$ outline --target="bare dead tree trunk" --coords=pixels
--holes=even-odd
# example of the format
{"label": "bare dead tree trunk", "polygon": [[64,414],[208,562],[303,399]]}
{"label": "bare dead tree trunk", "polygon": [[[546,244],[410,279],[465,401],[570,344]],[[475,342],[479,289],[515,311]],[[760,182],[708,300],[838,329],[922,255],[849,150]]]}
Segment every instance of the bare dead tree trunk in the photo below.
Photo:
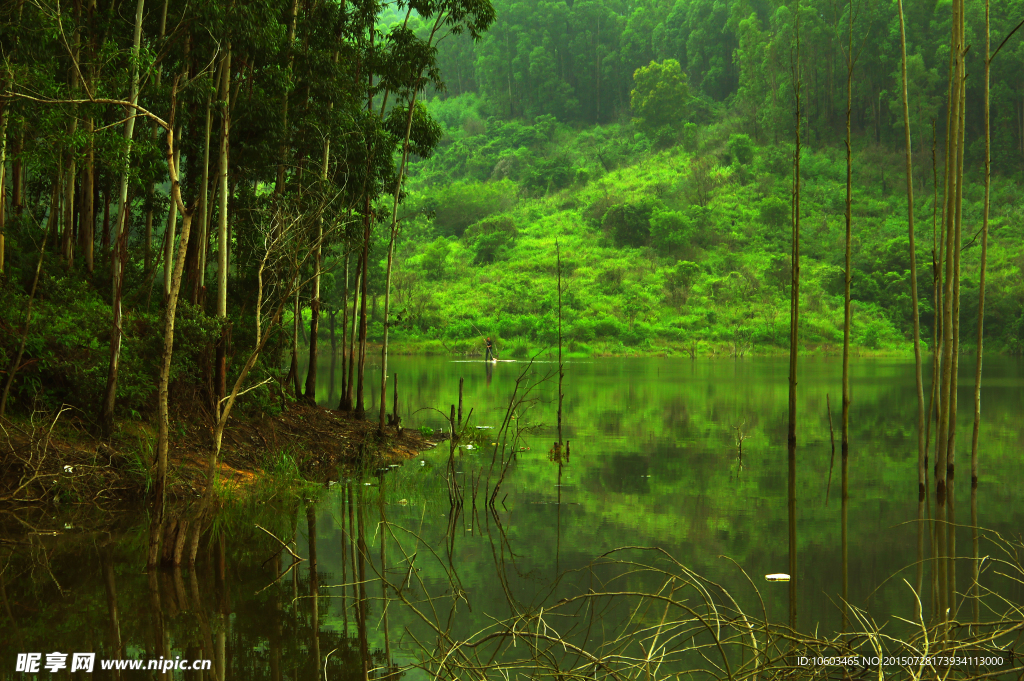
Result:
{"label": "bare dead tree trunk", "polygon": [[794,86],[796,99],[792,239],[791,320],[790,329],[788,447],[788,505],[789,527],[789,624],[791,629],[796,630],[797,620],[797,584],[798,580],[797,565],[796,503],[797,385],[797,367],[799,332],[800,232],[800,195],[801,109],[800,28],[800,0],[796,1],[796,45],[794,69]]}
{"label": "bare dead tree trunk", "polygon": [[841,441],[841,524],[843,626],[844,633],[849,626],[848,561],[848,538],[847,533],[849,434],[849,414],[851,399],[849,376],[849,364],[852,316],[851,295],[852,268],[852,148],[851,127],[852,105],[852,88],[854,65],[853,42],[853,25],[854,21],[853,0],[850,0],[848,9],[849,17],[849,42],[847,56],[847,85],[846,136],[845,140],[847,169],[845,207],[845,223],[846,227],[844,256],[845,260],[844,283],[844,326],[842,372]]}
{"label": "bare dead tree trunk", "polygon": [[989,228],[991,176],[990,84],[991,51],[990,38],[990,1],[985,0],[985,40],[986,52],[984,81],[985,191],[983,213],[982,246],[980,269],[974,398],[974,417],[972,433],[971,460],[971,515],[973,560],[972,565],[972,614],[974,623],[980,622],[980,564],[979,557],[980,541],[978,525],[977,491],[978,487],[978,449],[981,415],[981,387],[983,360],[984,318],[987,259],[987,240]]}
{"label": "bare dead tree trunk", "polygon": [[908,229],[911,278],[911,289],[915,363],[915,375],[918,404],[918,459],[919,499],[923,500],[926,493],[925,486],[925,406],[923,390],[923,377],[920,335],[915,234],[911,131],[909,113],[906,44],[905,25],[902,0],[898,0],[902,60],[901,65],[903,110],[905,133],[906,173],[908,210]]}

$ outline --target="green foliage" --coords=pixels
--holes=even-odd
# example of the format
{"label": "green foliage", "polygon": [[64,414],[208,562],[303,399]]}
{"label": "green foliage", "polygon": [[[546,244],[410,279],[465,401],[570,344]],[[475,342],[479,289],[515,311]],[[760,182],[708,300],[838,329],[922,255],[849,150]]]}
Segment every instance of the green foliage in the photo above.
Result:
{"label": "green foliage", "polygon": [[444,237],[439,237],[425,250],[422,263],[424,270],[428,278],[435,281],[441,280],[444,276],[447,270],[447,262],[451,249],[450,243]]}
{"label": "green foliage", "polygon": [[749,135],[735,133],[730,136],[728,146],[730,157],[736,162],[742,165],[748,165],[753,162],[754,152],[751,140]]}
{"label": "green foliage", "polygon": [[650,221],[650,231],[654,247],[661,253],[665,255],[674,255],[681,252],[690,245],[694,237],[694,223],[685,212],[657,208],[653,212]]}
{"label": "green foliage", "polygon": [[469,226],[493,214],[507,210],[514,205],[516,190],[515,186],[511,181],[504,180],[485,184],[466,182],[458,182],[431,196],[427,204],[433,210],[435,230],[442,236],[456,236],[461,237]]}
{"label": "green foliage", "polygon": [[641,130],[652,132],[666,127],[672,130],[680,130],[684,123],[683,112],[688,92],[686,76],[683,72],[678,61],[674,59],[667,59],[660,63],[653,61],[648,65],[637,69],[633,74],[634,86],[630,94],[630,107],[636,123]]}
{"label": "green foliage", "polygon": [[614,238],[616,244],[621,247],[641,247],[649,244],[651,237],[651,217],[654,206],[642,204],[618,204],[611,207],[604,215],[602,221],[602,229]]}

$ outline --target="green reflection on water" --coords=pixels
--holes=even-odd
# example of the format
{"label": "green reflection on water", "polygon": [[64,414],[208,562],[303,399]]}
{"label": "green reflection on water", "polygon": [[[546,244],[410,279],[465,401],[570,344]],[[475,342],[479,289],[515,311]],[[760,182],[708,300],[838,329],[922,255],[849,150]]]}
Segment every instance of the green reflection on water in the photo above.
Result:
{"label": "green reflection on water", "polygon": [[[9,523],[8,536],[22,535],[3,547],[4,636],[0,636],[0,679],[11,673],[16,653],[61,651],[154,657],[164,654],[211,658],[226,679],[324,678],[363,678],[364,663],[379,677],[389,664],[410,665],[422,654],[413,637],[428,641],[432,632],[419,615],[398,601],[382,609],[380,574],[421,610],[433,602],[438,621],[451,622],[451,636],[464,637],[516,612],[533,612],[596,587],[595,577],[612,577],[611,567],[584,570],[606,551],[623,546],[661,547],[687,568],[725,587],[745,612],[758,613],[759,601],[737,565],[753,577],[774,622],[785,621],[786,585],[765,583],[764,574],[784,571],[787,562],[785,490],[786,363],[775,360],[630,359],[568,363],[566,371],[564,432],[572,447],[569,461],[553,462],[555,383],[538,386],[538,401],[516,413],[518,422],[532,426],[497,495],[494,514],[485,505],[491,449],[461,450],[454,469],[466,492],[466,502],[453,518],[445,477],[447,444],[395,470],[331,487],[308,517],[304,504],[280,500],[222,523],[195,571],[149,579],[142,571],[146,522],[126,517],[117,524],[78,518],[59,536],[25,533],[25,524],[38,527],[64,522],[64,515],[29,515]],[[897,575],[914,584],[917,538],[915,410],[912,363],[866,359],[852,364],[850,524],[850,597],[881,623],[891,616],[914,617],[914,596]],[[840,629],[838,461],[829,505],[824,505],[830,453],[825,394],[839,395],[839,361],[815,358],[801,364],[798,496],[801,629],[826,633]],[[983,403],[979,524],[1011,536],[1018,534],[1024,512],[1012,483],[1021,461],[1024,371],[1015,359],[989,359]],[[459,377],[465,378],[464,402],[475,410],[471,426],[500,426],[514,381],[527,366],[451,362],[440,358],[396,357],[389,364],[400,376],[400,409],[407,427],[443,424],[438,413],[457,401]],[[621,604],[604,612],[606,619],[657,625],[657,613],[634,614]],[[987,573],[984,583],[1015,603],[1023,602],[1020,585]],[[959,459],[964,472],[969,454],[969,410],[961,409]],[[257,522],[285,540],[305,559],[288,571],[291,558],[273,538],[253,528]],[[632,588],[656,591],[660,584],[652,575],[639,573],[625,580]],[[326,369],[317,390],[322,402],[337,402]],[[311,579],[309,534],[316,526],[316,580]],[[957,573],[960,593],[968,591],[967,557]],[[969,484],[957,484],[958,508],[967,509]],[[970,531],[964,527],[956,545],[969,551]],[[964,377],[960,403],[970,404],[969,380]],[[925,584],[925,612],[930,614],[930,594]]]}

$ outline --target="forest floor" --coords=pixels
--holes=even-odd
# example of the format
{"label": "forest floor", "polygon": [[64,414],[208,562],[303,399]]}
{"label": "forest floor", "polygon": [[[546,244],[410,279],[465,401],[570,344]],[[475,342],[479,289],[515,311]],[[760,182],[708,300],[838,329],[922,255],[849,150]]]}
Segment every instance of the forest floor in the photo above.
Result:
{"label": "forest floor", "polygon": [[[35,414],[31,418],[0,421],[0,505],[29,503],[129,505],[144,500],[151,485],[156,447],[156,427],[146,422],[123,422],[110,441],[97,437],[71,414]],[[344,474],[345,470],[399,464],[436,445],[438,438],[426,438],[414,429],[405,429],[399,434],[389,426],[383,438],[377,434],[377,423],[321,407],[293,403],[282,413],[254,418],[231,418],[225,430],[218,467],[218,491],[222,499],[243,497],[266,485],[297,485],[303,482],[324,483]],[[168,490],[170,500],[185,503],[199,498],[206,485],[214,429],[199,418],[172,419],[169,449]]]}

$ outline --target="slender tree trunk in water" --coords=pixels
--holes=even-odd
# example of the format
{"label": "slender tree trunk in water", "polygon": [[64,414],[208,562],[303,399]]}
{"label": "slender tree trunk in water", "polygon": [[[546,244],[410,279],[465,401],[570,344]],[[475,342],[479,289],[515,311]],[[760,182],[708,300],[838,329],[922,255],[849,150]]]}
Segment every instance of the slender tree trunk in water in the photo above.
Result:
{"label": "slender tree trunk in water", "polygon": [[228,272],[228,176],[230,119],[231,45],[228,41],[226,52],[223,58],[221,91],[222,117],[219,152],[218,261],[218,279],[217,316],[223,325],[222,334],[217,346],[216,356],[215,401],[222,399],[226,392],[227,308],[226,304]]}
{"label": "slender tree trunk in water", "polygon": [[918,298],[915,232],[911,133],[909,113],[906,42],[905,25],[902,0],[898,0],[902,61],[901,65],[903,109],[905,134],[906,172],[907,188],[909,249],[911,276],[911,289],[915,363],[915,374],[918,403],[918,456],[919,500],[923,500],[926,493],[924,480],[925,472],[925,405],[923,391],[923,381]]}
{"label": "slender tree trunk in water", "polygon": [[367,280],[371,216],[370,211],[369,198],[367,195],[365,210],[362,260],[361,299],[359,318],[359,350],[357,383],[354,413],[355,417],[361,419],[365,417],[364,394],[365,363],[366,353],[367,329]]}
{"label": "slender tree trunk in water", "polygon": [[[113,316],[111,329],[110,356],[106,386],[101,408],[100,423],[104,434],[107,438],[112,434],[121,344],[121,299],[123,279],[124,260],[126,254],[128,199],[128,184],[130,168],[130,153],[134,134],[135,110],[128,110],[124,133],[124,137],[128,150],[121,176],[118,196],[119,204],[116,231],[111,256],[113,300]],[[140,49],[143,13],[146,0],[137,0],[132,49],[132,70],[130,100],[133,105],[138,103],[139,89],[138,57]]]}
{"label": "slender tree trunk in water", "polygon": [[986,50],[984,82],[985,186],[979,290],[979,303],[977,327],[976,358],[974,396],[974,417],[972,433],[971,460],[971,515],[973,560],[972,565],[972,606],[973,622],[978,623],[980,616],[979,555],[979,536],[977,510],[978,466],[978,449],[981,415],[981,387],[983,360],[983,338],[987,257],[987,240],[989,228],[991,173],[990,89],[990,72],[991,60],[990,37],[990,1],[985,0],[985,40]]}
{"label": "slender tree trunk in water", "polygon": [[854,61],[853,48],[853,1],[849,2],[849,42],[847,56],[847,85],[846,134],[845,142],[846,154],[845,241],[844,256],[845,260],[844,283],[844,325],[842,371],[841,444],[841,517],[842,587],[843,632],[849,627],[847,531],[849,433],[849,412],[851,400],[849,377],[849,363],[852,315],[851,298],[852,266],[852,149],[851,142],[852,88]]}
{"label": "slender tree trunk in water", "polygon": [[[561,269],[560,248],[558,240],[556,239],[557,290],[558,306],[558,374],[559,377],[558,390],[557,428],[559,448],[561,447],[563,441],[562,432],[562,410],[564,394],[562,389],[564,376],[562,357],[562,290]],[[559,467],[562,463],[559,459]]]}
{"label": "slender tree trunk in water", "polygon": [[[163,350],[157,386],[158,406],[157,468],[154,482],[149,544],[148,567],[153,569],[158,563],[160,538],[163,532],[169,440],[169,421],[168,406],[169,379],[173,349],[175,315],[183,275],[193,211],[181,203],[178,159],[179,155],[175,147],[172,121],[167,140],[167,160],[170,172],[172,201],[181,207],[183,224],[179,246],[173,262],[173,270],[165,307]],[[172,90],[172,102],[176,95],[177,82]],[[165,268],[171,269],[171,261],[166,261]],[[172,103],[172,120],[174,115]]]}
{"label": "slender tree trunk in water", "polygon": [[928,475],[928,464],[933,422],[937,427],[938,417],[938,407],[941,347],[940,338],[941,316],[941,257],[943,241],[939,238],[938,223],[938,173],[936,153],[937,138],[933,119],[932,126],[933,137],[932,150],[933,188],[933,246],[932,251],[933,295],[932,352],[932,370],[930,400],[927,414],[925,439],[926,443],[925,459],[926,479]]}
{"label": "slender tree trunk in water", "polygon": [[800,206],[801,101],[800,38],[800,0],[796,1],[796,53],[794,67],[796,104],[792,240],[791,320],[790,329],[788,447],[788,508],[789,530],[789,624],[791,629],[796,630],[797,622],[797,581],[796,481],[797,369],[799,328]]}
{"label": "slender tree trunk in water", "polygon": [[393,205],[386,271],[383,329],[380,405],[378,432],[383,434],[385,425],[386,409],[387,361],[389,330],[390,289],[394,252],[396,244],[398,225],[397,213],[399,200],[409,153],[409,144],[417,94],[415,89],[409,103],[402,156],[393,199]]}
{"label": "slender tree trunk in water", "polygon": [[[964,68],[961,29],[963,10],[962,0],[952,0],[952,13],[951,61],[948,108],[946,175],[944,216],[945,266],[942,307],[942,372],[939,399],[938,449],[936,460],[936,522],[941,523],[947,520],[947,469],[950,426],[955,420],[955,407],[953,389],[954,344],[953,331],[953,289],[956,240],[957,188],[960,180],[957,176],[960,133],[960,101]],[[948,585],[947,530],[943,525],[936,530],[938,581],[939,616],[942,623],[947,620]]]}
{"label": "slender tree trunk in water", "polygon": [[[954,477],[955,470],[956,418],[958,410],[958,382],[960,321],[962,206],[965,124],[966,92],[966,65],[960,83],[959,139],[957,143],[957,179],[954,251],[954,267],[952,317],[953,339],[951,375],[949,436],[947,442],[947,522],[949,569],[948,584],[951,613],[956,607],[955,596],[956,592],[955,565],[956,551]],[[960,41],[962,45],[966,45],[964,23],[961,20]]]}

